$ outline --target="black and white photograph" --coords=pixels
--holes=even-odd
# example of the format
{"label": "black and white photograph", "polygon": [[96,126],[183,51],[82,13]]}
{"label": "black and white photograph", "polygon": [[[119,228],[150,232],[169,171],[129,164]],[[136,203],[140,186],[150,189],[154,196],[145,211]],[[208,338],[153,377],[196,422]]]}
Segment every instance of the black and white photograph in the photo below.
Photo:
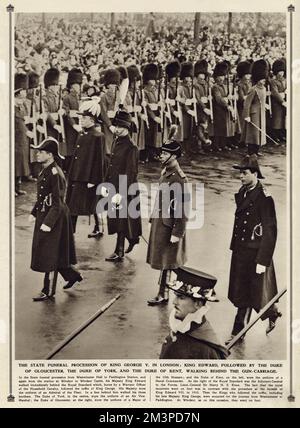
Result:
{"label": "black and white photograph", "polygon": [[285,360],[288,354],[287,338],[288,210],[287,154],[289,142],[287,110],[289,95],[287,88],[287,12],[194,12],[20,13],[16,10],[14,16],[13,76],[14,82],[14,255],[15,359],[20,360],[57,359],[61,360],[182,359]]}

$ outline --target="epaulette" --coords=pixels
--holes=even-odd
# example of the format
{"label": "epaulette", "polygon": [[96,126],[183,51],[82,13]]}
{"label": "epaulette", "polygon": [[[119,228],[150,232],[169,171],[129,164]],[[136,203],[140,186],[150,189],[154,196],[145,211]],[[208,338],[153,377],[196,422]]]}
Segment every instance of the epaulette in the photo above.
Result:
{"label": "epaulette", "polygon": [[55,166],[54,168],[53,166],[52,170],[51,170],[53,175],[59,174],[58,173],[58,172]]}
{"label": "epaulette", "polygon": [[271,195],[267,188],[263,187],[262,188],[263,192],[266,197],[271,197]]}

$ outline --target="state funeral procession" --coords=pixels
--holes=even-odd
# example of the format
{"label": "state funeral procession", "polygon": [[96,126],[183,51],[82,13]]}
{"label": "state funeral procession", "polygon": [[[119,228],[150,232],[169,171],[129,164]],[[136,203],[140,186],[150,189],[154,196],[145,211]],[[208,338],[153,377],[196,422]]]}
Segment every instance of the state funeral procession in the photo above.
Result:
{"label": "state funeral procession", "polygon": [[[199,13],[16,14],[15,26],[14,90],[15,134],[15,187],[16,353],[19,358],[43,358],[65,338],[69,338],[59,351],[58,358],[265,359],[279,359],[285,356],[285,315],[286,267],[284,261],[287,247],[286,212],[287,80],[285,15],[276,13]],[[106,311],[87,328],[85,321],[101,307]],[[83,330],[71,344],[69,334],[81,326]]]}

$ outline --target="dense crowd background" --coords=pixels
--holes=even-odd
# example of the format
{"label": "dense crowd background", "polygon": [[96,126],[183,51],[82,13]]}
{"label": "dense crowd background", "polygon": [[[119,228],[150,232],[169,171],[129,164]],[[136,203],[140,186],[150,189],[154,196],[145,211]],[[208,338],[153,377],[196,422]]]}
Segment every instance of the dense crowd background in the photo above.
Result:
{"label": "dense crowd background", "polygon": [[206,58],[212,70],[220,60],[229,60],[233,67],[241,61],[248,60],[267,59],[271,66],[275,59],[285,57],[286,47],[285,28],[285,15],[280,13],[258,14],[245,13],[239,14],[233,13],[230,29],[228,25],[228,13],[202,13],[200,20],[200,33],[195,41],[194,36],[194,24],[195,14],[116,14],[113,24],[111,14],[89,14],[47,15],[38,14],[31,16],[24,14],[17,16],[15,36],[15,72],[34,71],[41,76],[50,67],[56,67],[61,71],[66,72],[75,67],[80,67],[86,76],[88,81],[94,84],[99,80],[99,74],[104,69],[120,65],[128,66],[132,64],[142,65],[151,61],[164,65],[176,58],[185,61],[193,61]]}

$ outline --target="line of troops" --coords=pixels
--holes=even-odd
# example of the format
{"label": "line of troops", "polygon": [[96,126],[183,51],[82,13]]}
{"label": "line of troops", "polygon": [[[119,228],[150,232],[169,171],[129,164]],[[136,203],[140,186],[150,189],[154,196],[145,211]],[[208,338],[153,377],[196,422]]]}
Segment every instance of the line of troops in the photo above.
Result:
{"label": "line of troops", "polygon": [[[266,60],[259,60],[253,63],[245,61],[239,63],[233,75],[233,68],[227,60],[216,65],[211,76],[208,62],[203,59],[195,63],[172,61],[165,68],[153,63],[146,64],[140,69],[134,65],[108,69],[102,74],[103,90],[100,95],[101,113],[101,127],[105,137],[105,152],[110,156],[113,139],[112,122],[119,108],[120,100],[119,88],[124,79],[129,79],[129,89],[122,107],[132,115],[131,138],[138,147],[141,162],[157,160],[161,147],[167,136],[171,125],[176,124],[179,128],[175,139],[180,142],[187,158],[198,152],[230,150],[239,145],[247,144],[249,154],[258,153],[258,148],[267,142],[266,135],[271,136],[274,143],[285,142],[286,138],[285,124],[286,110],[286,63],[284,59],[275,60],[271,68]],[[60,152],[66,157],[64,169],[67,173],[78,135],[81,131],[78,112],[81,103],[84,98],[82,92],[83,75],[80,69],[69,70],[65,87],[59,84],[62,76],[58,69],[50,68],[41,79],[36,73],[22,74],[15,74],[15,87],[16,109],[15,119],[16,141],[16,177],[35,175],[34,166],[34,152],[29,150],[28,137],[30,144],[36,145],[48,136],[56,138],[60,144]],[[18,177],[17,182],[16,194],[23,193],[18,186],[20,182]],[[263,92],[259,91],[259,82],[263,82]],[[245,117],[250,117],[250,123],[245,121]],[[247,126],[251,128],[247,133]]]}

